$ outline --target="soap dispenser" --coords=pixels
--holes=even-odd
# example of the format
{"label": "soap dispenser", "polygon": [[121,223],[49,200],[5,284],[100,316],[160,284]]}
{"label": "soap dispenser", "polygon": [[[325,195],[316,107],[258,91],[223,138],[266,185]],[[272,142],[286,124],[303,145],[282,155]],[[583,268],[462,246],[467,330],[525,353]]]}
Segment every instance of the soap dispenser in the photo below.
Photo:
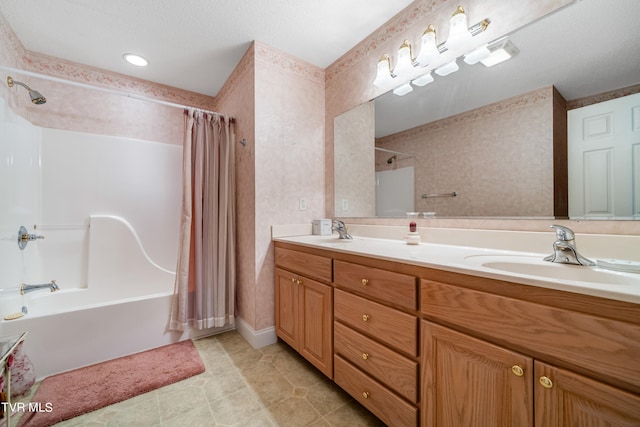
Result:
{"label": "soap dispenser", "polygon": [[417,231],[417,225],[415,221],[410,221],[409,226],[409,231],[405,236],[405,241],[406,243],[411,245],[415,245],[419,244],[421,240],[420,235]]}

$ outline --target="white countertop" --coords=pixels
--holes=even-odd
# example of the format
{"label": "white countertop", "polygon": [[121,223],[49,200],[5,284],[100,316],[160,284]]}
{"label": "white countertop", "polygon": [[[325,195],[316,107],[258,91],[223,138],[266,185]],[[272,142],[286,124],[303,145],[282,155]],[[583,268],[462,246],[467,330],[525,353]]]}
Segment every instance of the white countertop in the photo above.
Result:
{"label": "white countertop", "polygon": [[[607,270],[597,267],[578,266],[546,262],[541,260],[550,253],[527,252],[430,243],[421,243],[417,245],[409,245],[401,240],[385,239],[355,236],[353,241],[339,240],[335,234],[330,236],[306,235],[274,237],[274,241],[284,242],[345,253],[370,257],[431,268],[554,289],[640,304],[640,274]],[[486,267],[487,261],[494,261],[498,263],[521,262],[532,266],[532,271],[541,271],[544,275],[528,274],[507,271],[501,268]]]}

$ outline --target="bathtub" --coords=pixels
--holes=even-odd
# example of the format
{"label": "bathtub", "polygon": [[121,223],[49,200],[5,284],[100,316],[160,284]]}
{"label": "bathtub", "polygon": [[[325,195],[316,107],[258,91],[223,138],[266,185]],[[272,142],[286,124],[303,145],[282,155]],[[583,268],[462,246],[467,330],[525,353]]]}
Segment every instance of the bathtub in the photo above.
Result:
{"label": "bathtub", "polygon": [[[181,332],[168,331],[168,322],[173,292],[175,273],[159,266],[148,256],[135,231],[127,221],[120,217],[108,215],[90,216],[88,231],[87,284],[58,282],[59,291],[39,290],[20,296],[18,288],[1,289],[0,295],[0,335],[5,336],[27,331],[24,350],[32,362],[38,379],[54,374],[190,338],[195,338],[219,332],[225,329]],[[5,315],[22,311],[24,306],[27,314],[16,320],[3,320]]]}

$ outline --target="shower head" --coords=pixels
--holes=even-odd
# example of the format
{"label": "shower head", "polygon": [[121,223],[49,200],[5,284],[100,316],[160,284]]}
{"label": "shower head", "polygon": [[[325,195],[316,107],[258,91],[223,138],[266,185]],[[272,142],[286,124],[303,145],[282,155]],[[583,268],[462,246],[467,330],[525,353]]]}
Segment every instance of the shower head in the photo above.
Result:
{"label": "shower head", "polygon": [[13,78],[8,75],[7,79],[7,83],[9,87],[13,87],[15,85],[19,85],[27,89],[29,93],[32,103],[39,105],[46,103],[46,98],[41,94],[37,91],[33,90],[25,84],[21,82],[13,80]]}
{"label": "shower head", "polygon": [[393,163],[393,159],[394,161],[397,157],[398,156],[394,155],[390,157],[387,161],[388,164],[392,164]]}

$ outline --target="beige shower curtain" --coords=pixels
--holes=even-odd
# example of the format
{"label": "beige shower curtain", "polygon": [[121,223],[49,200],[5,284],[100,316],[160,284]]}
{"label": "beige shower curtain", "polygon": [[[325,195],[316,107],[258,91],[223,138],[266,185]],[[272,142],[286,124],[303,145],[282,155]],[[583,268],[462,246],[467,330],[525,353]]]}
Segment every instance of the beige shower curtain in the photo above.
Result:
{"label": "beige shower curtain", "polygon": [[183,150],[183,194],[180,231],[180,238],[175,285],[169,329],[182,331],[189,327],[200,329],[223,326],[234,323],[235,305],[235,208],[234,158],[235,138],[233,120],[222,115],[213,115],[190,109],[185,111],[185,136]]}

